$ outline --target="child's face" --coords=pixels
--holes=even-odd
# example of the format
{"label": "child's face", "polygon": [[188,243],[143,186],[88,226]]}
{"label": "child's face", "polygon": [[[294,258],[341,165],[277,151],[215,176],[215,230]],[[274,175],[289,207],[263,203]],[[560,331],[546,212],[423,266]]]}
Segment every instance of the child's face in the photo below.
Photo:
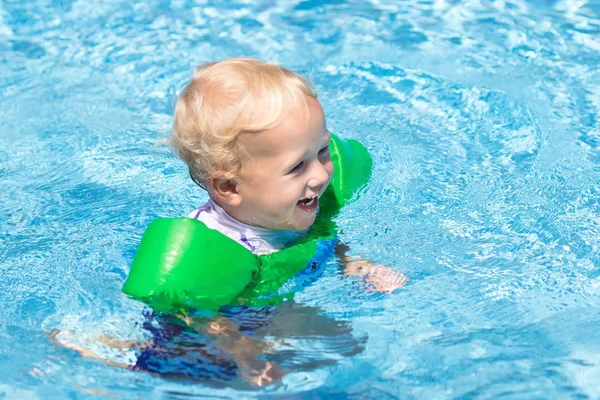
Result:
{"label": "child's face", "polygon": [[333,172],[333,166],[329,151],[330,135],[326,127],[324,113],[318,101],[311,97],[307,97],[308,115],[302,107],[290,110],[279,125],[274,128],[255,135],[249,135],[244,140],[245,146],[252,158],[242,165],[237,189],[241,199],[239,206],[232,210],[234,218],[251,225],[274,229],[288,230],[293,229],[303,230],[309,228],[316,218],[319,198],[330,182]]}

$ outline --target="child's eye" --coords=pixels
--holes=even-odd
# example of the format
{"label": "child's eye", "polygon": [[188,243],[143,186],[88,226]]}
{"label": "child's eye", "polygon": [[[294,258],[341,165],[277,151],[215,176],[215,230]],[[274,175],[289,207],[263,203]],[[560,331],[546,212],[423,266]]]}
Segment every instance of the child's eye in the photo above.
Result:
{"label": "child's eye", "polygon": [[323,148],[319,151],[319,156],[324,156],[328,154],[329,152],[329,145]]}
{"label": "child's eye", "polygon": [[295,173],[301,171],[305,164],[305,162],[303,161],[301,161],[288,172],[291,173]]}

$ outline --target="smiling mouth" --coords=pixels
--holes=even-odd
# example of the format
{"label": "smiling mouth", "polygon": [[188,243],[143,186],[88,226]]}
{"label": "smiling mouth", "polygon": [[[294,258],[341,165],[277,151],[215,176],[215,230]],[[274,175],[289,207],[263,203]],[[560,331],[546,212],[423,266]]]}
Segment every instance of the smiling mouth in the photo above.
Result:
{"label": "smiling mouth", "polygon": [[319,201],[318,195],[313,195],[315,196],[308,197],[299,201],[297,203],[300,208],[306,211],[313,211],[317,208],[318,204],[318,199]]}
{"label": "smiling mouth", "polygon": [[318,202],[318,197],[317,195],[313,195],[315,196],[308,197],[299,201],[298,203],[305,206],[309,206],[313,204],[312,203],[316,201]]}

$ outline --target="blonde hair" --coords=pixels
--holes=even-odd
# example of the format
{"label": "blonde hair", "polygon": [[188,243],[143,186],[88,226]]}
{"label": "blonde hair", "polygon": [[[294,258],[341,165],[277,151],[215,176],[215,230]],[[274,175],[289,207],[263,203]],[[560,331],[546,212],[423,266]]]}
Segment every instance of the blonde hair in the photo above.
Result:
{"label": "blonde hair", "polygon": [[284,114],[290,107],[299,106],[307,107],[306,96],[318,98],[310,82],[305,78],[298,74],[276,65],[249,58],[232,58],[221,61],[204,64],[197,68],[192,79],[181,94],[176,104],[173,129],[170,143],[176,150],[179,156],[188,166],[192,180],[202,187],[206,187],[210,176],[215,171],[224,171],[237,175],[246,155],[239,137],[245,133],[255,133],[270,129],[280,123]]}

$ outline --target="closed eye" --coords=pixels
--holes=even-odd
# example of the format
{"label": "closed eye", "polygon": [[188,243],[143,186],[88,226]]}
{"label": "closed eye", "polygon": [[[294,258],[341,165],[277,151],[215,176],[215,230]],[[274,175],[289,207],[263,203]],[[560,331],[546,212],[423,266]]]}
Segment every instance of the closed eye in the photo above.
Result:
{"label": "closed eye", "polygon": [[328,145],[326,146],[319,151],[319,156],[324,156],[328,154],[330,149],[330,146]]}
{"label": "closed eye", "polygon": [[301,161],[292,168],[289,172],[289,174],[296,173],[301,171],[305,165],[305,161]]}

